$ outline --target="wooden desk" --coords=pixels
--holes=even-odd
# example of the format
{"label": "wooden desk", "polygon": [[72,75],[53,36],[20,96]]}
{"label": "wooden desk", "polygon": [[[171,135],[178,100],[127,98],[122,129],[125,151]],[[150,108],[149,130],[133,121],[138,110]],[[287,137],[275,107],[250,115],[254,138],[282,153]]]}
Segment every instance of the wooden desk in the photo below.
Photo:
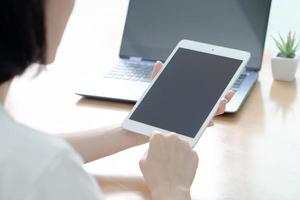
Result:
{"label": "wooden desk", "polygon": [[[244,106],[238,114],[218,117],[214,127],[208,129],[195,148],[199,154],[200,160],[199,167],[192,190],[193,199],[221,200],[278,200],[299,200],[300,196],[300,97],[298,90],[300,83],[300,73],[297,74],[297,80],[291,83],[279,82],[274,82],[270,70],[270,53],[266,53],[262,70],[258,82]],[[51,133],[69,131],[106,126],[111,124],[120,123],[131,109],[131,105],[83,99],[73,94],[74,89],[84,83],[84,78],[94,74],[103,74],[111,64],[110,61],[117,57],[126,11],[128,0],[88,0],[78,0],[77,4],[64,38],[55,63],[36,78],[30,78],[31,71],[14,82],[8,101],[7,107],[16,119],[33,127]],[[85,167],[88,171],[107,176],[111,175],[117,177],[140,176],[138,162],[147,147],[143,145],[86,165]],[[112,190],[107,184],[103,189],[108,199],[144,199],[142,194],[138,191],[127,191],[126,186],[120,183],[116,183],[120,189]]]}

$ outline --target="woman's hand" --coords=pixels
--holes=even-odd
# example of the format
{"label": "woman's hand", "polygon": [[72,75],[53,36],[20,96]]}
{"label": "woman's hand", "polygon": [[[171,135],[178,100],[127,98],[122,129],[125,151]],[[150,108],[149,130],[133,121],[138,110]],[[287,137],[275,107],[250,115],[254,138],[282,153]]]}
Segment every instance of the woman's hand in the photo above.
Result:
{"label": "woman's hand", "polygon": [[178,136],[174,134],[167,135],[155,134],[150,138],[149,148],[144,157],[140,162],[140,168],[143,174],[146,183],[154,200],[166,200],[170,199],[174,200],[178,199],[183,200],[187,200],[191,199],[190,194],[190,190],[198,165],[198,157],[196,152],[192,150],[191,146],[186,142],[178,138]]}
{"label": "woman's hand", "polygon": [[[216,116],[219,115],[223,114],[225,112],[226,104],[231,100],[234,95],[234,91],[229,91],[226,95],[225,97],[220,103],[218,110],[216,114]],[[154,79],[155,77],[160,71],[163,67],[163,64],[159,61],[157,61],[154,65],[153,70],[151,75],[151,79]],[[213,124],[213,122],[211,122],[210,125],[211,127]]]}

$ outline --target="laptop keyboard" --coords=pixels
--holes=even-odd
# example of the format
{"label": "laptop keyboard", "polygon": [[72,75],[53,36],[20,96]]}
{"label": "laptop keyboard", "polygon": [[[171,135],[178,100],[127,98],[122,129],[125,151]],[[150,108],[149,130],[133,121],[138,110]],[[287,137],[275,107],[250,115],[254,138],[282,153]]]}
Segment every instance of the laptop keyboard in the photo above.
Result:
{"label": "laptop keyboard", "polygon": [[235,90],[239,89],[241,85],[247,76],[247,74],[243,73],[243,75],[242,73],[234,84],[232,88],[234,90]]}
{"label": "laptop keyboard", "polygon": [[151,74],[153,67],[154,63],[145,61],[146,62],[140,61],[131,61],[127,60],[129,61],[121,61],[110,71],[106,74],[105,78],[119,79],[124,80],[136,81],[145,82],[150,82],[151,80]]}
{"label": "laptop keyboard", "polygon": [[[105,78],[119,79],[122,80],[138,81],[143,82],[150,82],[151,80],[151,74],[153,67],[153,62],[141,61],[136,61],[124,60],[126,61],[121,61],[110,71],[106,74]],[[235,90],[235,91],[239,89],[244,80],[247,76],[247,73],[242,73],[231,89]]]}

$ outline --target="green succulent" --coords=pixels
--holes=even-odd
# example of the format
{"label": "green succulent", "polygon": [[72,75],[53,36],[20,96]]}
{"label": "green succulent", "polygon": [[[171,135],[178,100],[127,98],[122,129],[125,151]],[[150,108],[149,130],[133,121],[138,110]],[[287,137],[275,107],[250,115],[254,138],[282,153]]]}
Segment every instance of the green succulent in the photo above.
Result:
{"label": "green succulent", "polygon": [[281,40],[278,40],[273,37],[274,40],[280,52],[279,52],[278,56],[281,57],[290,58],[294,58],[298,49],[299,45],[299,40],[297,43],[296,38],[296,33],[293,33],[290,31],[287,36],[287,38],[285,41],[283,38],[279,33],[279,39]]}

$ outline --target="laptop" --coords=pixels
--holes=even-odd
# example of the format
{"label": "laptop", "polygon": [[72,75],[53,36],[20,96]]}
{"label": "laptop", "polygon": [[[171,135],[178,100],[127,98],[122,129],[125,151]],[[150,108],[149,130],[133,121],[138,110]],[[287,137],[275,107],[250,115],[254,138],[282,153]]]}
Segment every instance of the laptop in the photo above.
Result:
{"label": "laptop", "polygon": [[[135,103],[143,93],[149,84],[152,70],[154,64],[156,60],[164,61],[178,42],[183,39],[188,39],[251,52],[251,58],[245,70],[235,84],[233,88],[237,93],[226,108],[226,113],[234,113],[238,111],[250,92],[257,80],[261,67],[271,4],[271,0],[252,0],[250,1],[240,0],[153,0],[149,1],[145,0],[130,0],[119,54],[119,59],[107,74],[101,78],[101,83],[93,86],[86,86],[75,93],[85,97],[102,99],[114,101]],[[197,91],[197,85],[193,90]]]}

